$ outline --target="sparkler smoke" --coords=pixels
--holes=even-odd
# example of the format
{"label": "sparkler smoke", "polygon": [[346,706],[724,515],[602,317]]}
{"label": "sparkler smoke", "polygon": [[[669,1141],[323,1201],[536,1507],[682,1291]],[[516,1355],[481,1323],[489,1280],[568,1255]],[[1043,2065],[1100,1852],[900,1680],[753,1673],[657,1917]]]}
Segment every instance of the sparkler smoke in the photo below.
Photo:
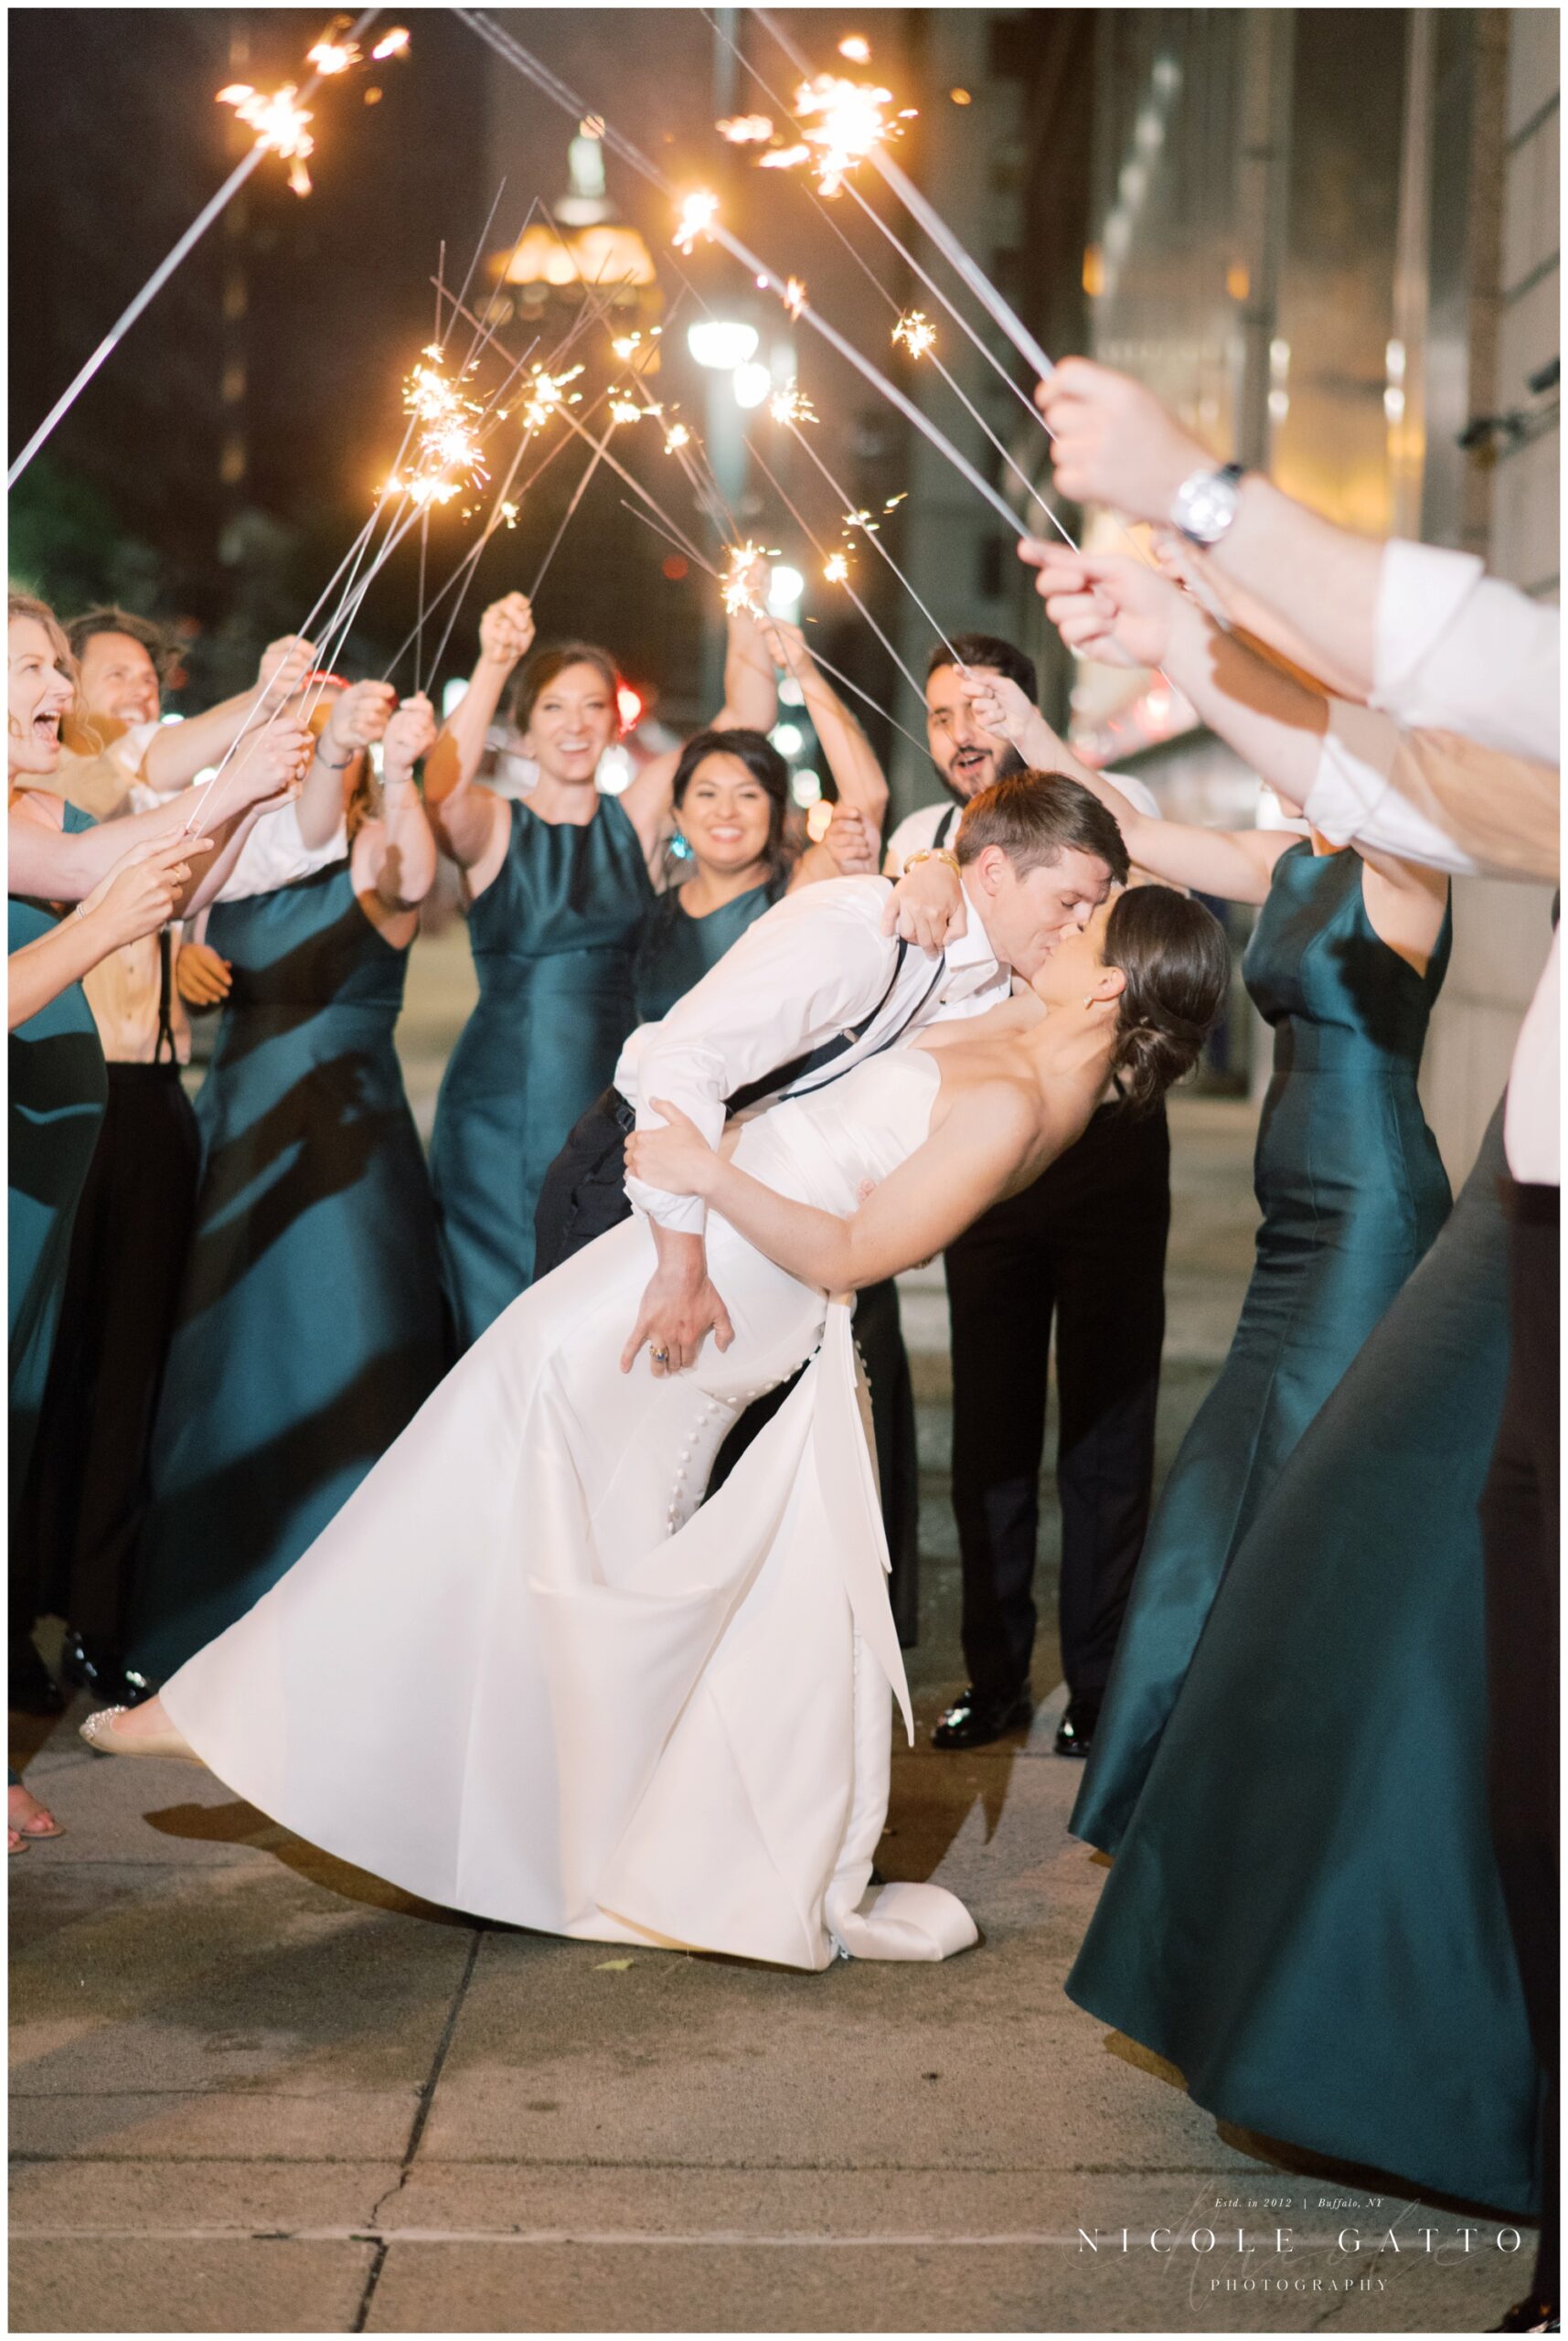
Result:
{"label": "sparkler smoke", "polygon": [[[155,270],[43,420],[6,473],[7,489],[15,485],[84,390],[107,361],[123,337],[270,150],[260,138]],[[379,6],[364,10],[346,37],[351,44],[383,13]],[[297,93],[301,103],[314,93],[324,77],[318,69]]]}

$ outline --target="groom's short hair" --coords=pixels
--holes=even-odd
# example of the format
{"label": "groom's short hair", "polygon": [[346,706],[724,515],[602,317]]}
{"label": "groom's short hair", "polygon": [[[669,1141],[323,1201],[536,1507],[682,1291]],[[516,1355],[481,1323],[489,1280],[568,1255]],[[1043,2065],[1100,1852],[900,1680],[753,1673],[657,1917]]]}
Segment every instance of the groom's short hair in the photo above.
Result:
{"label": "groom's short hair", "polygon": [[1126,883],[1129,866],[1125,845],[1115,818],[1091,791],[1067,775],[1030,770],[1004,777],[971,799],[962,816],[954,846],[961,866],[974,861],[989,845],[999,848],[1020,875],[1036,867],[1058,861],[1064,851],[1074,850],[1102,860],[1117,883]]}

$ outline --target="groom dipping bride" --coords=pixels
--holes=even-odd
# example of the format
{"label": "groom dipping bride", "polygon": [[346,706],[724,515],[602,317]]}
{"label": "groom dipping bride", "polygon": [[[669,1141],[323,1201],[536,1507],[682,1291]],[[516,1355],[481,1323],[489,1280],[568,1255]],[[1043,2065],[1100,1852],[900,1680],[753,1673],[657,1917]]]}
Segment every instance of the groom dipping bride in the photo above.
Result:
{"label": "groom dipping bride", "polygon": [[[593,1940],[717,1951],[816,1971],[835,1956],[938,1960],[976,1940],[969,1913],[940,1887],[869,1882],[887,1810],[892,1701],[912,1724],[850,1328],[853,1293],[939,1252],[994,1202],[1024,1187],[1079,1137],[1113,1083],[1134,1114],[1193,1065],[1230,981],[1224,935],[1202,905],[1158,885],[1126,889],[1127,856],[1111,815],[1072,780],[1026,773],[1000,781],[968,805],[955,841],[968,926],[945,950],[879,878],[832,881],[785,897],[660,1022],[632,1036],[603,1113],[627,1128],[628,1190],[637,1209],[527,1290],[465,1355],[314,1545],[258,1605],[134,1710],[102,1709],[82,1729],[93,1748],[122,1756],[189,1756],[298,1835],[431,1901],[499,1921]],[[704,1502],[717,1450],[747,1406],[800,1372],[790,1395]]]}

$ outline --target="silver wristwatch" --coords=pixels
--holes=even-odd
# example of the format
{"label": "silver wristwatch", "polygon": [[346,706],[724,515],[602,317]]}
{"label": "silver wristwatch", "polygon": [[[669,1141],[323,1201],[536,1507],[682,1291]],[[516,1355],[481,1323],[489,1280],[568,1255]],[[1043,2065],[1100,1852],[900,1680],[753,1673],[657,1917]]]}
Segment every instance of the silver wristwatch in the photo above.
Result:
{"label": "silver wristwatch", "polygon": [[1179,487],[1172,502],[1169,517],[1174,526],[1191,541],[1200,546],[1212,546],[1223,537],[1231,526],[1238,510],[1243,466],[1232,462],[1217,470],[1194,472]]}

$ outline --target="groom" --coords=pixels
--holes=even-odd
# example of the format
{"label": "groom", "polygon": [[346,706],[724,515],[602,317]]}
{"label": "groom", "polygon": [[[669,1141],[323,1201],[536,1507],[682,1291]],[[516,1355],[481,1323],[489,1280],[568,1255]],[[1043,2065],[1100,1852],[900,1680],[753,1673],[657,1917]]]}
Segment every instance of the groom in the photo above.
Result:
{"label": "groom", "polygon": [[[716,1145],[728,1116],[753,1105],[807,1095],[940,1019],[976,1015],[1008,999],[1014,972],[1029,979],[1067,927],[1082,927],[1128,867],[1118,826],[1090,791],[1065,776],[1024,773],[999,782],[972,801],[955,854],[968,910],[967,933],[939,953],[919,948],[893,927],[907,921],[881,878],[836,880],[797,891],[763,915],[663,1020],[631,1035],[617,1068],[615,1085],[579,1123],[549,1174],[540,1205],[541,1259],[560,1258],[624,1215],[624,1199],[600,1172],[632,1127],[658,1127],[652,1097],[674,1101]],[[694,1365],[709,1332],[722,1351],[734,1337],[723,1299],[708,1276],[704,1203],[626,1181],[624,1192],[649,1216],[658,1259],[622,1358],[629,1371],[643,1352],[656,1376]]]}

